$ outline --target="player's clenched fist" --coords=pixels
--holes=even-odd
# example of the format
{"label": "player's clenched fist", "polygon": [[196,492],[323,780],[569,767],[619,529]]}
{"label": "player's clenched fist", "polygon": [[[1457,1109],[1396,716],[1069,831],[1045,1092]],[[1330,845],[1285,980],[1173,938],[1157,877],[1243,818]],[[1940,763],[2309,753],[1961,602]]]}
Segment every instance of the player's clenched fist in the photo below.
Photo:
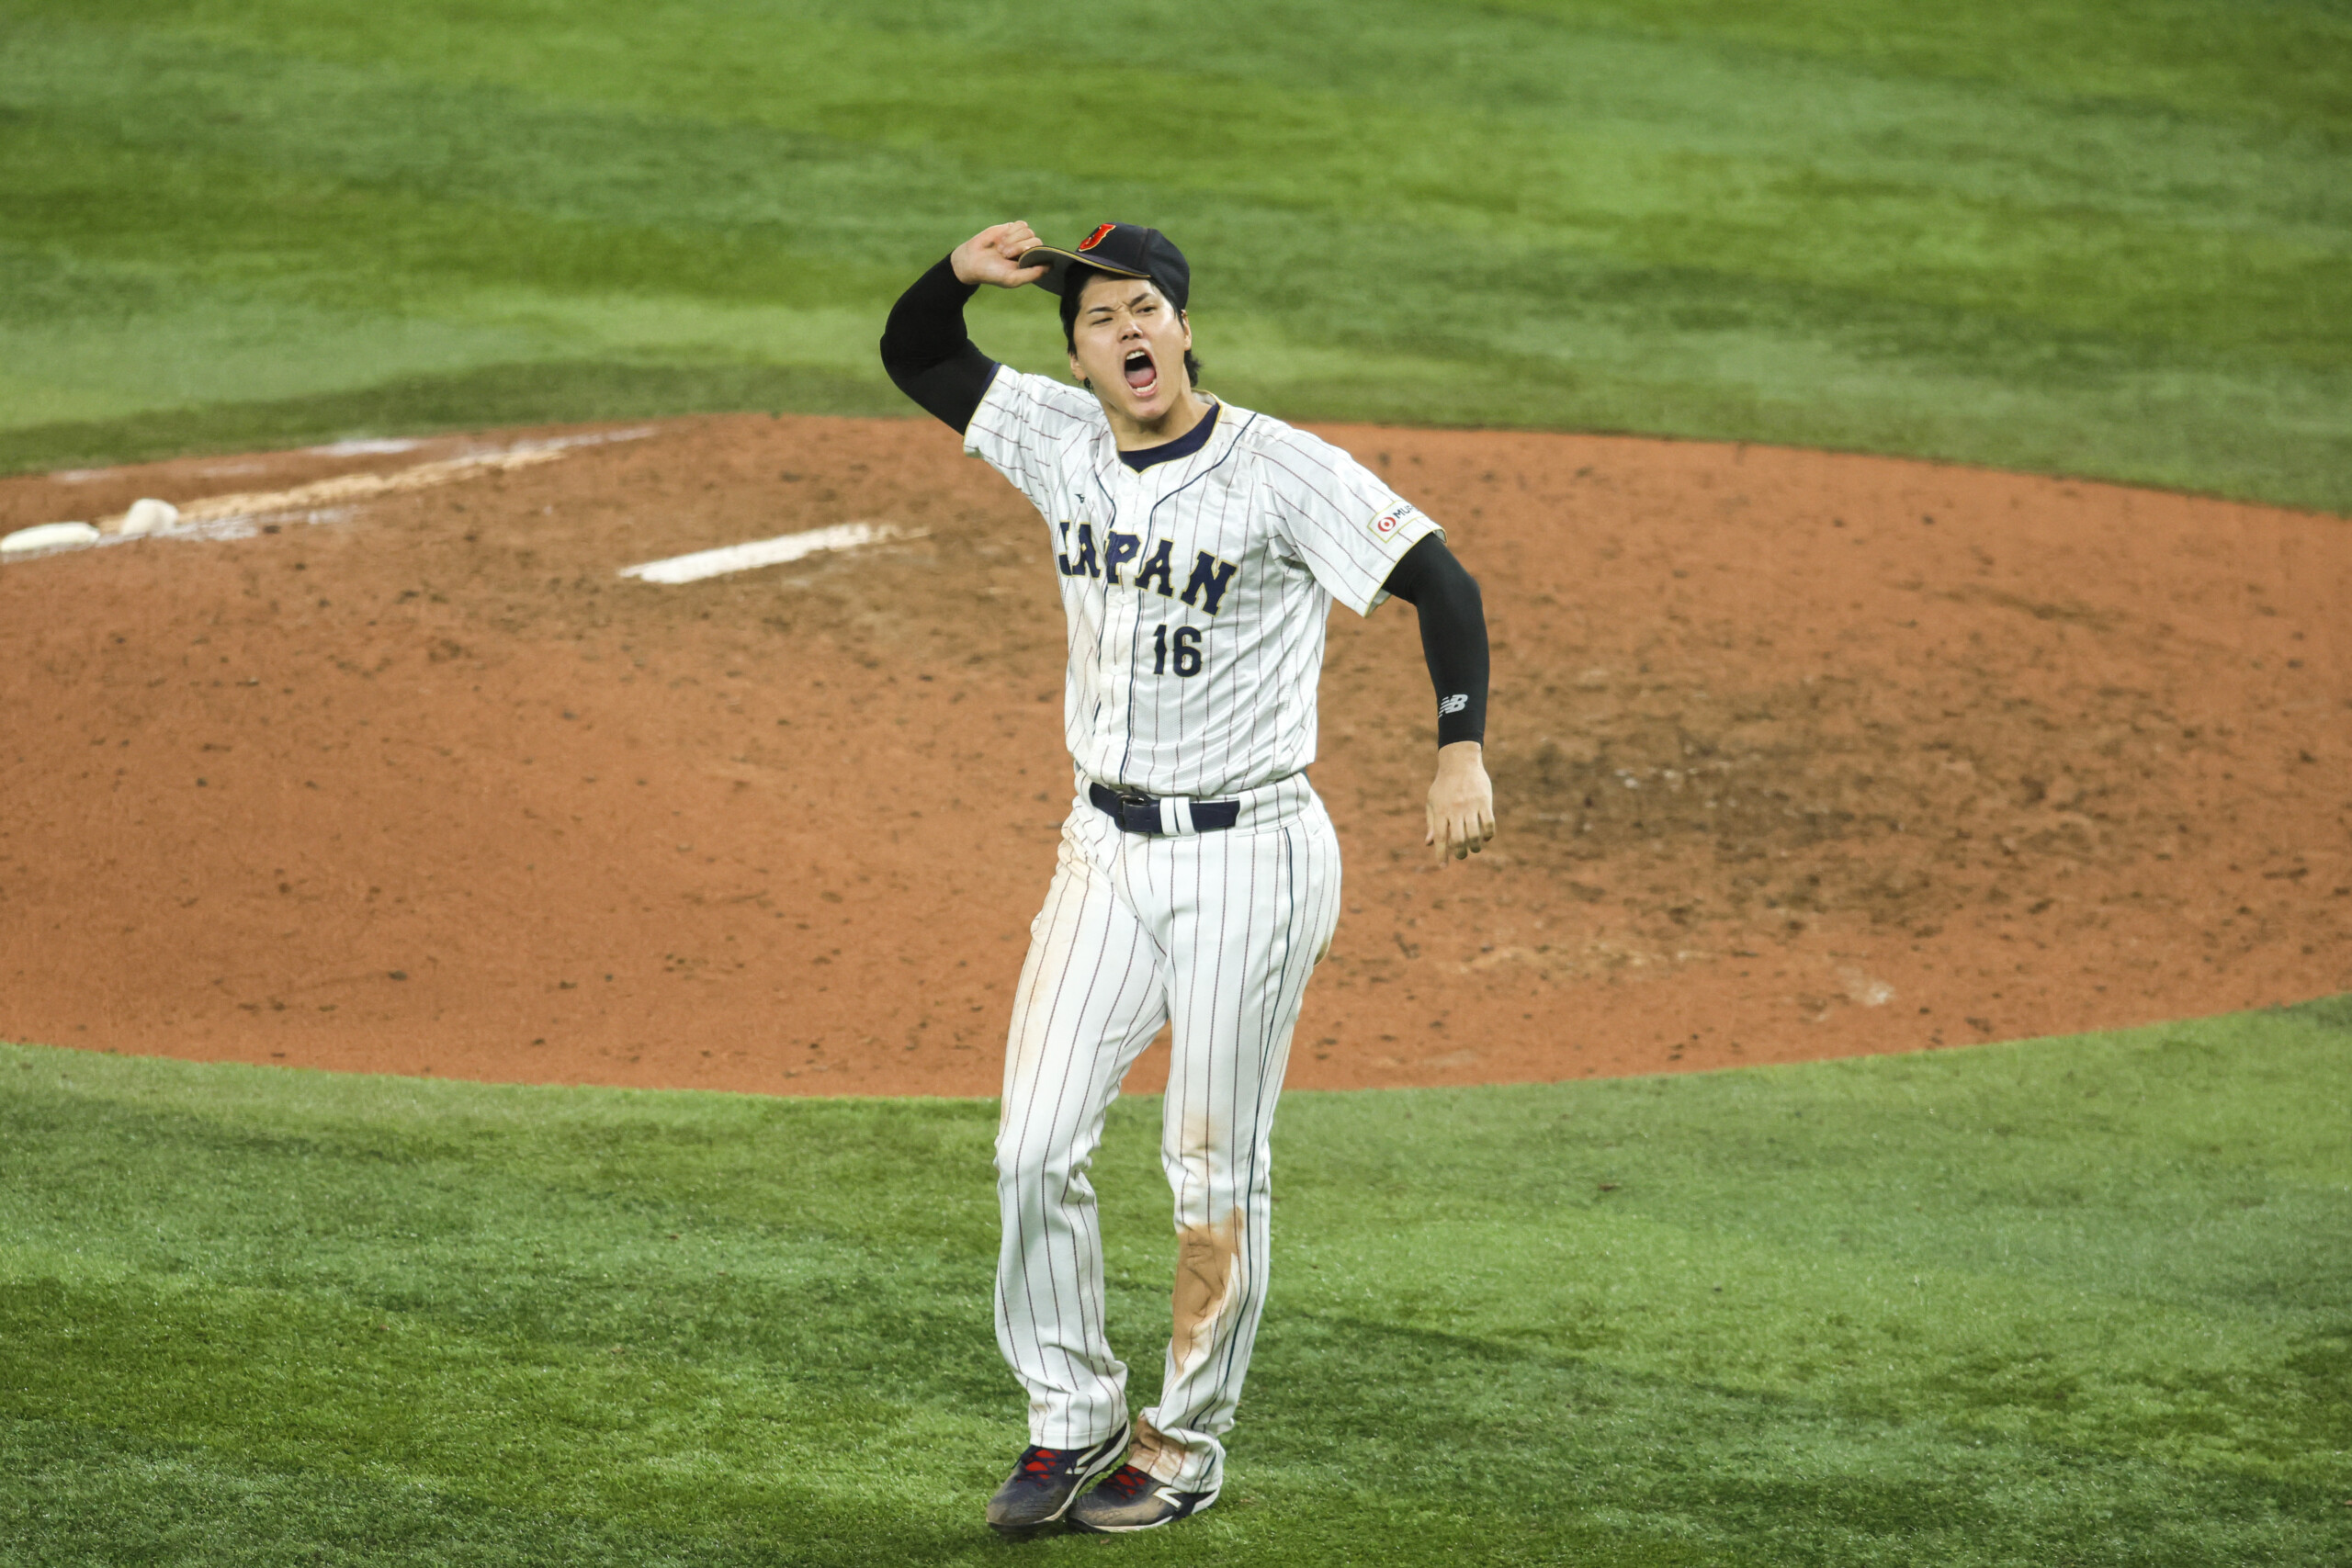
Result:
{"label": "player's clenched fist", "polygon": [[1430,790],[1427,805],[1428,833],[1425,842],[1434,847],[1439,863],[1481,851],[1496,833],[1491,784],[1483,766],[1482,747],[1478,742],[1459,742],[1440,748],[1438,772]]}
{"label": "player's clenched fist", "polygon": [[951,265],[957,280],[966,284],[990,284],[1012,289],[1033,282],[1048,271],[1045,265],[1021,266],[1020,258],[1039,247],[1040,243],[1027,223],[1017,220],[989,227],[956,247],[951,254]]}

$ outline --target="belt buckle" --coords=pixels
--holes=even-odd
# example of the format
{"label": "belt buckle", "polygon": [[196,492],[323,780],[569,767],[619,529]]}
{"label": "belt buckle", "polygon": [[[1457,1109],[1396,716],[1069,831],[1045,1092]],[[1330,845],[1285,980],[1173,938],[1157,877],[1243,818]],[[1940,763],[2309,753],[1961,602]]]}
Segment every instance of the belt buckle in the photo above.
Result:
{"label": "belt buckle", "polygon": [[1124,830],[1147,835],[1157,835],[1161,831],[1159,798],[1144,793],[1116,792],[1115,796],[1120,807],[1120,825]]}

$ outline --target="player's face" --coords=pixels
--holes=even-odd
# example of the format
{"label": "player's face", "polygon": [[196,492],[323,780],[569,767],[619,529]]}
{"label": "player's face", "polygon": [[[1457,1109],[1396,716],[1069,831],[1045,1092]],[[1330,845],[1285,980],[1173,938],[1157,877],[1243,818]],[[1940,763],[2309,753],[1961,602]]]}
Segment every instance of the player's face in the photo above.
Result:
{"label": "player's face", "polygon": [[1148,281],[1097,276],[1087,282],[1073,325],[1072,372],[1091,387],[1107,407],[1139,423],[1155,423],[1174,409],[1189,389],[1182,357],[1192,343],[1189,324]]}

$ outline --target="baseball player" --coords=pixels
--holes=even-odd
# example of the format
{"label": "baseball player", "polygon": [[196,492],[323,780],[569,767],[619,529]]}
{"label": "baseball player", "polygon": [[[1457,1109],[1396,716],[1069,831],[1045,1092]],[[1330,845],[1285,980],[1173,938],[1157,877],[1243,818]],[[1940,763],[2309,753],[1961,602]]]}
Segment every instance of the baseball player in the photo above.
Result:
{"label": "baseball player", "polygon": [[[1304,772],[1317,753],[1317,690],[1331,601],[1367,615],[1391,595],[1415,603],[1437,699],[1439,755],[1427,805],[1427,840],[1442,862],[1480,850],[1496,830],[1482,753],[1488,649],[1478,592],[1431,520],[1336,446],[1198,390],[1183,255],[1157,230],[1105,222],[1070,251],[1043,246],[1024,222],[987,228],[922,276],[894,307],[880,347],[892,379],[1028,497],[1043,516],[1069,626],[1064,718],[1077,788],[1013,1005],[996,1152],[1002,1236],[995,1294],[998,1343],[1029,1398],[1029,1445],[987,1508],[990,1526],[1016,1537],[1064,1519],[1085,1531],[1124,1532],[1171,1524],[1213,1504],[1268,1281],[1269,1131],[1306,979],[1331,942],[1340,909],[1341,863],[1332,825]],[[1159,1401],[1130,1420],[1124,1367],[1104,1337],[1102,1259],[1089,1166],[1123,1075],[1164,1023],[1173,1038],[1160,1155],[1173,1194],[1179,1255]],[[1057,293],[1074,386],[990,362],[967,340],[962,308],[981,283]]]}

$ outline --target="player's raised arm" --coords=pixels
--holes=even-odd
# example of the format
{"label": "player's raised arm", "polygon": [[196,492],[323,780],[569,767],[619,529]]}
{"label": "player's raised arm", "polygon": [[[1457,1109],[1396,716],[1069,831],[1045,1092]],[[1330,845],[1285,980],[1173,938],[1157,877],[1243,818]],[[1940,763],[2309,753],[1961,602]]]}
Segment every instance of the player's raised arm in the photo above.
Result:
{"label": "player's raised arm", "polygon": [[963,308],[979,283],[1016,288],[1045,275],[1046,265],[1022,266],[1018,258],[1037,247],[1036,238],[1025,221],[993,225],[965,242],[915,282],[893,307],[880,345],[881,358],[894,383],[914,401],[960,433],[967,430],[998,367],[970,342],[963,319]]}
{"label": "player's raised arm", "polygon": [[1425,659],[1438,702],[1439,761],[1426,804],[1427,844],[1433,847],[1440,863],[1481,851],[1497,832],[1491,785],[1482,761],[1489,671],[1489,649],[1478,585],[1435,534],[1420,537],[1398,562],[1383,586],[1390,595],[1417,606]]}

